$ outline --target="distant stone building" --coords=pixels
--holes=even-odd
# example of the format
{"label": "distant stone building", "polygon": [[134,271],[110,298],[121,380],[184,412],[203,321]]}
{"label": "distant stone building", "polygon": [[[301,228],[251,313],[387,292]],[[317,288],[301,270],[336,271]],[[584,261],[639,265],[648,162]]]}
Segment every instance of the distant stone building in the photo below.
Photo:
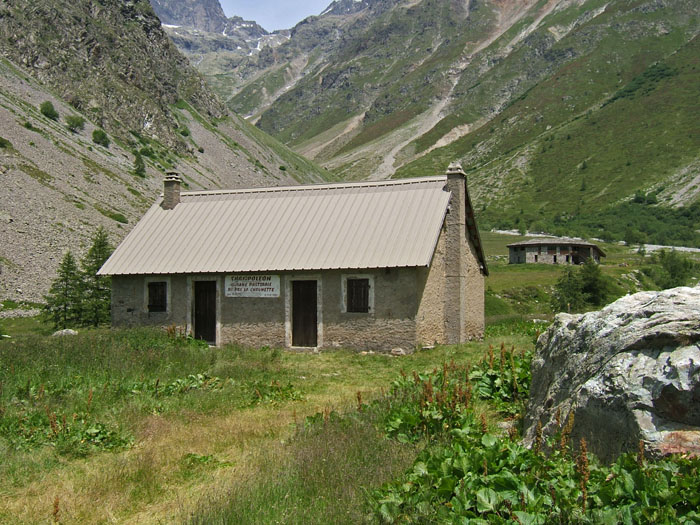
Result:
{"label": "distant stone building", "polygon": [[247,346],[326,348],[331,347],[388,350],[398,347],[408,350],[423,344],[458,343],[484,335],[484,278],[487,268],[466,185],[466,176],[459,165],[451,165],[446,175],[402,180],[180,193],[180,179],[175,175],[166,177],[164,196],[149,210],[101,269],[99,274],[112,276],[112,320],[114,326],[176,326],[212,344],[238,343]]}
{"label": "distant stone building", "polygon": [[509,264],[535,263],[556,264],[583,264],[589,257],[599,264],[601,256],[605,258],[605,254],[597,245],[580,240],[556,238],[543,238],[524,241],[508,245],[509,251]]}

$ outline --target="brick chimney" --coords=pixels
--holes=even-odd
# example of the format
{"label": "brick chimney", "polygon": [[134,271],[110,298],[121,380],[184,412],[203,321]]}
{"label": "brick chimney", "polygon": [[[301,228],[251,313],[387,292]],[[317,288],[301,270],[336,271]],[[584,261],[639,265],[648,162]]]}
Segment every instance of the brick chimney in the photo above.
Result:
{"label": "brick chimney", "polygon": [[448,213],[445,220],[445,239],[446,243],[445,258],[445,275],[446,279],[445,296],[445,333],[448,344],[456,344],[465,340],[465,310],[467,269],[465,259],[467,247],[466,226],[466,174],[459,163],[452,162],[447,169],[447,189],[451,194]]}
{"label": "brick chimney", "polygon": [[161,206],[164,210],[171,210],[175,208],[180,201],[181,178],[177,172],[167,172],[164,181],[164,187],[163,200]]}

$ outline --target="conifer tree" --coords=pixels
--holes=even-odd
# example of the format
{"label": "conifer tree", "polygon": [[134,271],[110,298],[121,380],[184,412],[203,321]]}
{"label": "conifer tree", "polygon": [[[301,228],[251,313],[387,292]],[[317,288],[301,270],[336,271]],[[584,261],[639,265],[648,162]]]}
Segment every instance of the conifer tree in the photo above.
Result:
{"label": "conifer tree", "polygon": [[134,154],[134,175],[141,177],[146,177],[146,172],[145,163],[141,154],[137,150]]}
{"label": "conifer tree", "polygon": [[555,312],[567,311],[565,312],[578,311],[584,307],[586,302],[586,297],[583,291],[583,284],[580,273],[573,270],[573,268],[567,267],[562,274],[555,285],[551,300],[551,306]]}
{"label": "conifer tree", "polygon": [[93,237],[91,247],[81,261],[82,275],[84,284],[83,303],[83,313],[82,320],[85,325],[97,326],[110,320],[110,309],[111,279],[106,276],[100,276],[96,274],[112,253],[113,249],[109,242],[106,231],[100,226]]}
{"label": "conifer tree", "polygon": [[46,304],[44,308],[44,314],[53,324],[56,329],[63,329],[81,324],[82,302],[82,277],[73,254],[68,250],[59,266],[57,278],[53,282],[47,296],[45,296]]}

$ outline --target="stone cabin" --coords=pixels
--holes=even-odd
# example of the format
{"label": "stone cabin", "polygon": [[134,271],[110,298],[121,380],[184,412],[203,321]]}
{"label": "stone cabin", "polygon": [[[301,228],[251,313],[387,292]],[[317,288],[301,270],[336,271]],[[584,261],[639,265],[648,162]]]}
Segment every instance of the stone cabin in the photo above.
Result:
{"label": "stone cabin", "polygon": [[597,245],[576,239],[554,238],[540,238],[509,244],[509,264],[535,263],[554,264],[582,264],[590,257],[597,263],[601,263],[599,258],[607,256]]}
{"label": "stone cabin", "polygon": [[390,350],[399,347],[407,350],[436,343],[453,344],[484,336],[484,278],[488,271],[462,168],[452,164],[446,175],[398,180],[230,190],[181,192],[178,174],[167,174],[163,197],[156,202],[114,252],[99,273],[112,276],[112,322],[114,326],[175,326],[214,345],[234,343],[250,347],[339,348]]}

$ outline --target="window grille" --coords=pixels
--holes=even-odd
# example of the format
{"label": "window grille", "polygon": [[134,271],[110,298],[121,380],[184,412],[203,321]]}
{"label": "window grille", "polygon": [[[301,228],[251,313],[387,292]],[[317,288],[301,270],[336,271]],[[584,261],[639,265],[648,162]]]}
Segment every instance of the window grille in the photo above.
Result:
{"label": "window grille", "polygon": [[167,312],[167,282],[150,282],[148,285],[148,312]]}
{"label": "window grille", "polygon": [[369,279],[349,279],[347,281],[347,312],[356,313],[369,313]]}

